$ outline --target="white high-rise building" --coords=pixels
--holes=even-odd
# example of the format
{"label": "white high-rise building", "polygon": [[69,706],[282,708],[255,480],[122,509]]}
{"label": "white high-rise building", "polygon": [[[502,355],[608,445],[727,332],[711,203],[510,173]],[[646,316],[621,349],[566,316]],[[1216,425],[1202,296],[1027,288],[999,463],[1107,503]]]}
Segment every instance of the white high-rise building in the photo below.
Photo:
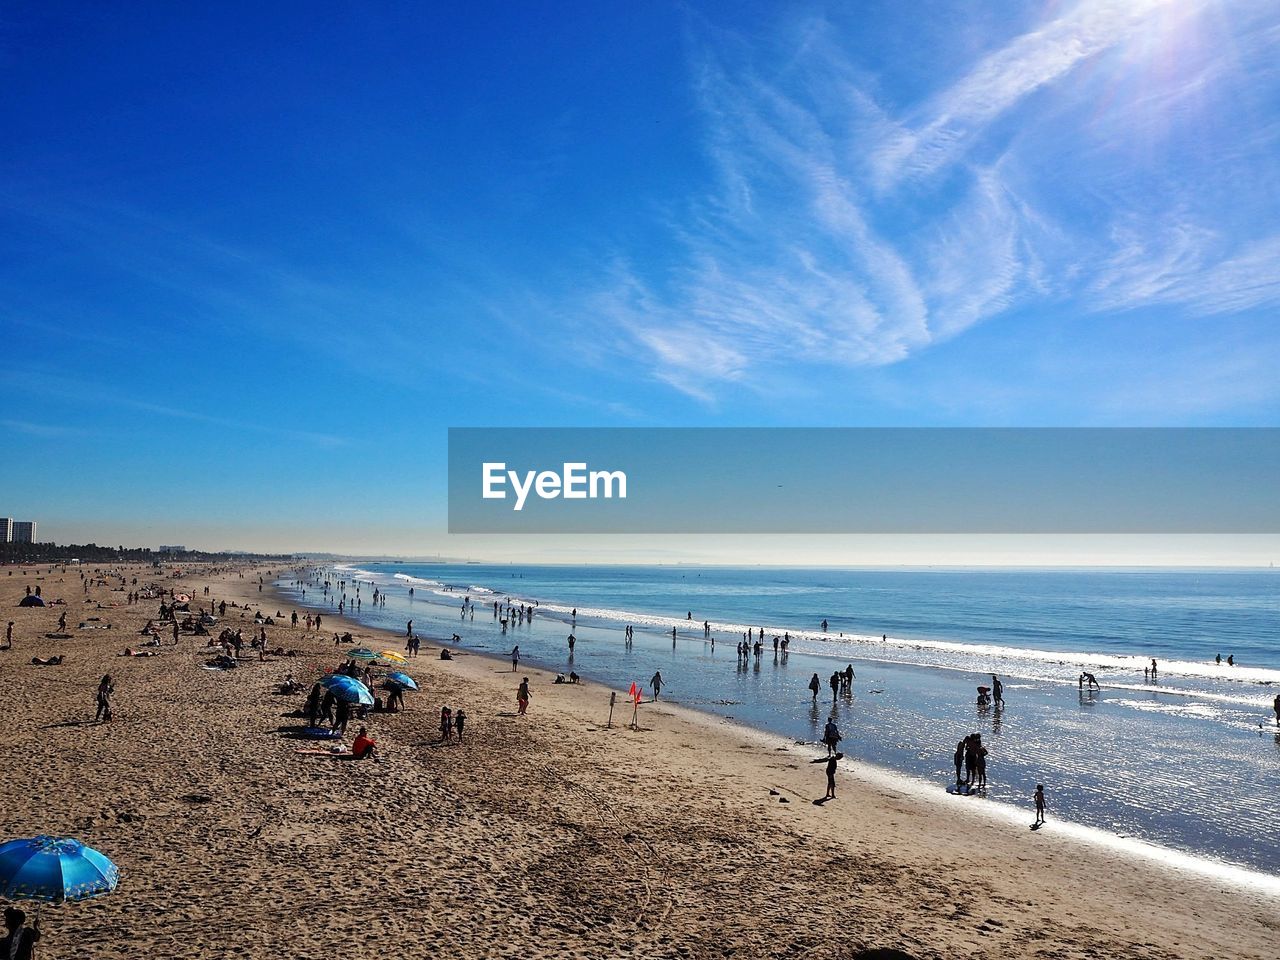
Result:
{"label": "white high-rise building", "polygon": [[37,521],[12,521],[12,527],[11,542],[20,543],[36,543],[37,524]]}
{"label": "white high-rise building", "polygon": [[12,518],[0,518],[0,543],[7,543],[12,542],[13,536],[13,528],[14,522]]}

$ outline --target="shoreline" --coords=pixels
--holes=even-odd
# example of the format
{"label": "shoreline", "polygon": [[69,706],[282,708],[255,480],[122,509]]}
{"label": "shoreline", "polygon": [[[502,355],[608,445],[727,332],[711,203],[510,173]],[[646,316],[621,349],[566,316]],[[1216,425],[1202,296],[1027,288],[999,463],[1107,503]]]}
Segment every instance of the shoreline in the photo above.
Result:
{"label": "shoreline", "polygon": [[[1280,877],[1231,863],[1066,820],[1054,820],[1054,828],[1069,837],[1072,842],[1116,852],[1153,867],[1204,880],[1225,883],[1243,890],[1280,896]],[[855,767],[842,767],[838,775],[886,790],[908,792],[921,804],[935,803],[948,812],[1011,826],[1024,824],[1026,812],[1011,803],[985,798],[964,797],[938,791],[937,785],[920,777],[857,758]],[[762,749],[778,750],[803,744],[744,720],[729,719],[676,700],[660,701],[663,712],[686,715],[687,720],[725,727],[746,739],[757,740]],[[455,656],[477,657],[501,668],[510,662],[500,655],[450,644]],[[580,687],[599,691],[604,697],[616,692],[622,705],[625,692],[584,675]],[[343,624],[391,637],[389,632],[343,615]],[[270,587],[274,600],[291,607],[295,601],[278,590],[273,583]],[[540,672],[555,675],[557,669],[529,658]],[[802,745],[821,752],[822,744],[806,742]],[[644,701],[645,709],[658,705],[652,701]]]}
{"label": "shoreline", "polygon": [[[838,782],[839,799],[820,807],[821,767],[808,764],[817,752],[679,705],[642,704],[640,731],[604,726],[609,688],[595,684],[553,686],[546,670],[529,667],[535,694],[529,718],[513,717],[514,676],[499,659],[463,650],[453,662],[424,657],[408,668],[425,686],[406,714],[370,715],[384,761],[366,765],[299,756],[271,730],[287,702],[269,693],[282,674],[333,662],[332,626],[399,648],[401,638],[327,613],[324,634],[268,626],[273,643],[303,648],[303,657],[263,664],[247,660],[232,676],[205,672],[189,638],[153,659],[116,659],[117,649],[137,636],[125,628],[155,611],[148,603],[110,612],[121,628],[47,643],[31,636],[57,609],[24,614],[20,656],[0,655],[0,671],[21,700],[5,719],[7,740],[30,757],[33,782],[18,793],[10,780],[2,816],[9,836],[25,825],[78,836],[117,859],[126,878],[114,895],[46,912],[45,956],[224,956],[234,948],[298,957],[329,949],[368,959],[401,949],[463,957],[596,957],[609,953],[654,957],[852,957],[863,947],[894,947],[920,958],[1038,956],[1066,958],[1270,957],[1280,916],[1265,895],[1079,843],[1050,829],[1035,834],[975,816],[959,818],[854,764]],[[61,726],[69,709],[80,712],[103,665],[117,672],[121,718],[109,726]],[[270,613],[294,606],[255,581],[206,578],[193,571],[172,584],[199,592],[210,581],[216,599],[245,599]],[[441,701],[465,706],[472,719],[468,746],[437,747],[430,722]],[[60,642],[71,659],[59,668],[27,667],[23,658]],[[194,790],[214,798],[196,806],[182,798]],[[242,922],[217,924],[227,908]]]}
{"label": "shoreline", "polygon": [[[1043,780],[1049,785],[1051,794],[1065,797],[1068,807],[1063,813],[1069,820],[1061,821],[1084,842],[1124,851],[1150,862],[1176,865],[1195,874],[1212,878],[1235,878],[1231,881],[1246,887],[1280,891],[1280,877],[1269,871],[1271,865],[1255,853],[1264,849],[1270,832],[1254,828],[1236,830],[1236,834],[1253,833],[1256,837],[1253,848],[1214,845],[1212,831],[1224,831],[1222,823],[1200,820],[1201,809],[1192,804],[1182,813],[1178,831],[1150,829],[1147,821],[1112,815],[1115,811],[1128,812],[1115,803],[1082,811],[1078,794],[1074,797],[1066,795],[1067,786],[1051,776]],[[897,766],[898,756],[886,754],[864,737],[857,743],[863,725],[874,723],[872,702],[892,697],[892,689],[883,697],[869,698],[860,690],[851,710],[841,715],[840,726],[851,739],[847,739],[843,747],[858,756],[859,763],[877,767],[889,776],[901,778],[897,788],[914,791],[924,797],[954,803],[952,794],[945,788],[948,782],[929,769],[929,763],[921,764],[912,761],[921,737],[909,738],[912,748],[905,753],[907,761]],[[713,719],[728,719],[740,727],[779,737],[781,742],[804,739],[811,743],[816,742],[819,726],[805,732],[803,722],[779,721],[776,701],[770,706],[756,700],[757,692],[749,692],[740,699],[746,706],[715,706],[732,701],[708,700],[707,690],[715,690],[714,697],[724,693],[723,689],[699,686],[697,690],[702,694],[681,705]],[[621,692],[626,689],[626,678],[619,680],[618,664],[630,656],[629,650],[610,644],[612,620],[604,624],[594,623],[588,619],[588,609],[578,608],[579,619],[574,629],[579,638],[577,670]],[[1017,743],[1007,743],[1001,752],[998,737],[992,749],[1007,766],[1004,776],[988,794],[964,798],[969,810],[984,809],[998,820],[1007,823],[1016,823],[1024,793],[1028,798],[1036,781],[1027,786],[1014,778],[1020,773],[1025,780],[1028,770],[1035,774],[1035,764],[1018,755],[1020,751]],[[896,679],[891,672],[883,675],[870,686],[893,687],[916,682],[901,672],[906,670],[917,676],[930,676],[938,672],[958,677],[972,672],[972,667],[963,668],[948,664],[904,663],[895,659],[874,657],[876,650],[870,649],[863,657],[854,658],[859,674],[863,676],[864,664],[881,664],[898,672]],[[447,614],[450,602],[459,602],[468,588],[475,597],[476,586],[465,588],[455,583],[449,591],[441,581],[431,581],[436,587],[428,590],[430,598],[423,600],[425,581],[413,584],[419,588],[418,604],[426,603],[429,609],[420,613],[419,629],[449,630],[451,624],[441,616],[442,609]],[[1225,696],[1168,687],[1135,688],[1128,685],[1107,685],[1113,702],[1128,703],[1127,697],[1141,696],[1167,703],[1170,699],[1190,701],[1211,699],[1236,705],[1245,701],[1228,700]],[[500,638],[508,643],[520,642],[528,662],[538,662],[551,672],[568,670],[556,652],[547,650],[544,645],[526,644],[531,638],[522,628]],[[717,668],[715,656],[708,660],[704,642],[692,634],[680,638],[685,642],[678,657],[673,651],[671,658],[673,670],[677,660],[691,670],[695,660],[710,666],[713,673],[728,671],[733,660]],[[1075,713],[1076,686],[1055,678],[1041,678],[1035,686],[1063,690],[1048,701],[1056,711],[1067,705],[1061,700],[1070,699],[1069,712]],[[480,655],[494,656],[495,662],[503,662],[503,654],[496,649],[494,632],[482,634],[478,650],[476,639],[464,639],[458,648]],[[371,622],[367,629],[377,629],[373,624],[413,610],[396,609],[396,596],[393,592],[390,610],[381,610],[376,606],[364,614],[351,614],[362,622],[367,617]],[[888,727],[882,722],[875,726],[876,738],[894,740],[911,736],[902,725],[906,719],[901,716],[891,716],[893,723]],[[560,624],[560,619],[544,612],[539,618],[542,630],[554,633]],[[339,569],[334,576],[348,575],[369,586],[368,575],[375,571]],[[1015,724],[1032,715],[1036,703],[1023,704],[1024,709],[1010,713],[1007,717]],[[929,721],[929,729],[936,722],[943,727],[955,725],[955,715],[941,719],[943,714],[930,714],[926,708],[924,716],[936,718]],[[491,602],[504,596],[484,585],[476,606],[485,609],[480,599]],[[293,603],[298,599],[289,595],[297,589],[282,581],[280,603]],[[540,605],[538,609],[557,611],[563,606],[566,616],[571,607],[558,600]],[[716,682],[704,672],[686,676],[684,689],[689,690],[690,677],[702,683]],[[807,693],[802,706],[798,700],[793,708],[798,717],[808,705]],[[665,662],[660,668],[669,681],[679,681],[679,674],[669,674]],[[1008,690],[1020,690],[1017,685],[1010,686],[1012,677],[1002,671]],[[1266,793],[1255,792],[1248,802],[1260,801]],[[1162,776],[1163,771],[1158,764],[1145,767]],[[635,676],[647,676],[653,667],[652,662],[646,671],[636,671]],[[481,626],[481,620],[471,623],[473,633]],[[669,622],[685,624],[684,619],[666,618]],[[1147,735],[1155,735],[1160,728],[1147,728]],[[792,658],[806,655],[805,651],[793,651]],[[960,719],[960,725],[982,721]],[[489,618],[487,613],[482,616],[487,631]],[[459,628],[470,638],[473,634],[464,627]],[[775,658],[771,671],[778,672],[778,665]],[[513,591],[512,597],[524,596],[520,591]],[[926,742],[922,745],[927,749],[937,746]],[[1254,738],[1251,729],[1246,735],[1249,740]],[[1099,778],[1099,786],[1110,787]],[[1247,706],[1256,707],[1254,701],[1247,701]],[[348,593],[354,592],[348,579]],[[643,642],[638,640],[636,650],[640,649]],[[956,809],[944,805],[941,810]],[[694,626],[700,630],[701,625],[695,621]],[[570,629],[566,617],[564,627]],[[390,582],[383,581],[386,590]],[[976,725],[968,729],[982,729]],[[766,663],[766,674],[771,673]],[[786,672],[785,660],[782,673]],[[594,633],[595,646],[591,641]]]}
{"label": "shoreline", "polygon": [[[823,648],[847,643],[852,651],[887,645],[888,649],[953,653],[999,659],[1005,657],[1046,668],[1067,663],[1083,665],[1110,677],[1113,671],[1130,671],[1136,679],[1151,654],[1028,646],[1022,647],[1003,643],[939,635],[893,636],[833,630],[824,632],[796,624],[743,623],[729,619],[712,621],[712,630],[733,634],[765,628],[770,634],[787,632],[793,640],[817,645],[816,649],[796,651],[834,657]],[[352,564],[317,564],[366,583],[362,577],[388,576],[406,586],[424,587],[440,596],[461,595],[463,591],[477,592],[487,600],[507,598],[524,602],[538,602],[539,609],[566,617],[576,608],[579,618],[646,626],[666,631],[673,627],[680,629],[702,622],[665,613],[641,612],[615,607],[588,606],[561,599],[544,600],[524,590],[499,591],[483,584],[463,586],[387,570],[374,571]],[[1177,679],[1201,680],[1265,688],[1280,683],[1280,667],[1215,664],[1209,659],[1191,660],[1159,651],[1162,674]],[[1267,707],[1265,690],[1258,691],[1256,706]],[[915,660],[885,658],[883,662],[915,665]],[[716,567],[720,570],[757,570],[770,568]],[[649,570],[652,565],[627,565],[632,569]],[[434,589],[444,587],[451,588],[447,594]],[[1116,686],[1137,682],[1122,680]],[[940,669],[950,669],[944,664],[934,664]],[[1223,567],[1224,573],[1240,572]],[[580,570],[580,563],[567,566]],[[1080,568],[1080,572],[1090,572],[1091,568]]]}

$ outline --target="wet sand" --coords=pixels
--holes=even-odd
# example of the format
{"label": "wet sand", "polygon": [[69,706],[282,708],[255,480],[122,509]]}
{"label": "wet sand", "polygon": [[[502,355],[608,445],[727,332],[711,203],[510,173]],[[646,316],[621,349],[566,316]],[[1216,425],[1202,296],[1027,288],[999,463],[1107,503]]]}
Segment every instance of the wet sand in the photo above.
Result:
{"label": "wet sand", "polygon": [[[258,663],[256,653],[233,672],[206,671],[205,639],[186,636],[151,659],[117,657],[160,603],[96,610],[86,606],[78,572],[0,571],[0,607],[15,624],[16,649],[0,653],[7,769],[0,804],[4,839],[43,832],[72,835],[112,856],[124,874],[118,891],[88,902],[45,908],[42,957],[526,957],[855,957],[865,948],[897,948],[914,957],[1274,957],[1280,914],[1271,896],[1185,873],[1057,834],[1052,821],[1037,833],[1018,825],[975,814],[950,797],[919,797],[845,763],[835,801],[815,806],[826,784],[813,747],[780,743],[677,706],[644,704],[636,732],[622,694],[608,730],[608,691],[592,684],[553,686],[552,674],[474,655],[439,662],[435,640],[406,668],[423,686],[403,714],[370,715],[383,761],[358,763],[296,754],[297,742],[277,732],[302,700],[272,692],[288,671],[306,683],[337,663],[332,631],[350,629],[360,644],[399,651],[403,639],[348,625],[325,612],[323,634],[270,625],[269,640],[304,655]],[[207,582],[215,599],[289,611],[254,579],[191,572],[163,583],[197,597]],[[467,745],[437,743],[440,704],[467,709]],[[97,680],[109,671],[115,679],[115,721],[92,724]],[[25,584],[68,606],[18,609]],[[534,691],[529,716],[515,717],[515,688],[526,674]],[[124,603],[124,592],[96,586],[89,600]],[[71,639],[46,639],[65,608]],[[32,667],[30,657],[66,654],[62,667]],[[111,621],[112,630],[77,630],[88,615]],[[225,625],[240,626],[240,609],[229,609]],[[154,573],[132,567],[141,585]]]}

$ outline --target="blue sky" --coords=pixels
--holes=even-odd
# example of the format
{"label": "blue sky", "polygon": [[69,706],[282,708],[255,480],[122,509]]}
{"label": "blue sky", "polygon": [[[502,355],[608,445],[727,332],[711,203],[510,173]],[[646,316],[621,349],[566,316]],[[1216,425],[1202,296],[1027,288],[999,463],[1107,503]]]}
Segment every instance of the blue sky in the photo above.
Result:
{"label": "blue sky", "polygon": [[445,428],[474,425],[1273,425],[1280,420],[1280,8],[1260,0],[1088,0],[1077,3],[430,4],[9,4],[0,15],[0,321],[12,349],[0,385],[0,513],[39,518],[48,537],[276,548],[475,551],[443,538]]}

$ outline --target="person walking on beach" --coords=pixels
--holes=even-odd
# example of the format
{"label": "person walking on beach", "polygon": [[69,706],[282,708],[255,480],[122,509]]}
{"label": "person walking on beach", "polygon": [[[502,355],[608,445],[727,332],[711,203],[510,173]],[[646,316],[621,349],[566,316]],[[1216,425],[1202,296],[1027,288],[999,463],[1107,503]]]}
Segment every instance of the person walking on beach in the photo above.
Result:
{"label": "person walking on beach", "polygon": [[659,698],[660,691],[663,681],[659,670],[653,676],[650,681],[653,692],[653,700],[656,702]]}
{"label": "person walking on beach", "polygon": [[821,683],[817,673],[814,673],[808,685],[815,703],[821,687]]}
{"label": "person walking on beach", "polygon": [[110,722],[112,718],[111,697],[114,692],[114,688],[111,676],[107,674],[102,677],[96,694],[97,709],[95,722]]}
{"label": "person walking on beach", "polygon": [[1036,817],[1034,827],[1038,827],[1045,823],[1045,810],[1046,804],[1043,784],[1038,784],[1034,794],[1034,800]]}
{"label": "person walking on beach", "polygon": [[453,718],[451,709],[447,706],[441,706],[440,725],[441,741],[451,741],[453,729]]}
{"label": "person walking on beach", "polygon": [[529,682],[528,677],[524,677],[517,691],[518,713],[522,716],[526,714],[527,709],[530,697]]}
{"label": "person walking on beach", "polygon": [[834,672],[829,679],[829,685],[832,691],[833,697],[833,703],[837,699],[842,680],[842,674],[839,672]]}
{"label": "person walking on beach", "polygon": [[828,756],[836,752],[842,737],[837,725],[833,719],[828,719],[824,729],[823,742],[827,748]]}
{"label": "person walking on beach", "polygon": [[463,744],[464,728],[466,720],[466,715],[464,709],[460,708],[454,713],[454,724],[457,734],[458,744]]}
{"label": "person walking on beach", "polygon": [[406,632],[406,637],[412,637],[413,633],[413,620],[411,619],[407,621]]}
{"label": "person walking on beach", "polygon": [[4,649],[9,650],[13,648],[13,630],[15,623],[14,621],[9,621],[6,630],[5,645]]}
{"label": "person walking on beach", "polygon": [[520,657],[518,644],[513,647],[511,654],[512,672],[517,672]]}

